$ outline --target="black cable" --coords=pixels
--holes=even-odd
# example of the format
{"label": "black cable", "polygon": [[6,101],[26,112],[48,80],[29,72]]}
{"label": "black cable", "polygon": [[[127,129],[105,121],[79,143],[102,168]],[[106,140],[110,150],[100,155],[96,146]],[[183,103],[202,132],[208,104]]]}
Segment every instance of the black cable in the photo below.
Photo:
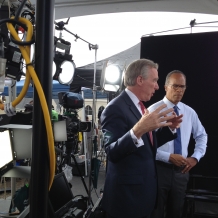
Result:
{"label": "black cable", "polygon": [[[9,23],[16,24],[20,26],[26,31],[27,31],[27,26],[19,21],[14,19],[6,18],[8,19],[4,19],[0,20],[0,25],[4,24],[2,23],[7,23],[7,22]],[[31,40],[29,41],[21,42],[16,40],[11,36],[10,38],[12,42],[18,45],[24,46],[26,45],[30,45],[34,43],[35,42],[34,35],[33,33],[33,36]]]}
{"label": "black cable", "polygon": [[15,15],[15,18],[13,19],[18,20],[20,14],[27,0],[22,0],[22,1]]}
{"label": "black cable", "polygon": [[[74,75],[85,81],[89,83],[94,85],[94,83],[89,81],[89,80],[86,79],[82,77],[77,74],[78,75]],[[99,88],[101,86],[96,86],[96,88]],[[96,85],[96,84],[95,83],[95,85]]]}
{"label": "black cable", "polygon": [[[193,29],[191,28],[196,27],[196,25],[208,24],[213,23],[218,23],[218,21],[205,22],[201,23],[196,23],[195,21],[197,20],[194,20],[190,22],[190,27],[179,28],[175,29],[169,30],[158,32],[147,34],[146,34],[141,37],[147,36],[151,36],[155,34],[163,33],[172,31],[185,29],[189,28]],[[201,27],[218,27],[216,26],[198,26]]]}
{"label": "black cable", "polygon": [[183,27],[185,28],[180,28],[169,30],[158,32],[148,34],[142,35],[142,37],[147,36],[151,36],[155,34],[167,32],[178,30],[180,30],[189,28],[191,27]]}
{"label": "black cable", "polygon": [[[2,25],[4,23],[8,23],[17,24],[22,27],[26,32],[27,30],[27,28],[25,24],[21,23],[21,22],[14,19],[12,19],[6,18],[8,19],[4,19],[0,20],[0,25]],[[35,42],[34,35],[33,33],[33,38],[29,41],[21,42],[16,40],[11,36],[10,38],[12,42],[18,45],[24,46],[26,45],[30,45],[34,43]]]}
{"label": "black cable", "polygon": [[199,23],[195,23],[195,25],[207,24],[212,23],[217,23],[218,21],[210,21],[212,22],[207,22]]}
{"label": "black cable", "polygon": [[218,26],[194,26],[197,27],[206,27],[217,28]]}
{"label": "black cable", "polygon": [[75,75],[78,77],[83,80],[92,84],[93,84],[95,83],[91,82],[88,80],[78,75]]}
{"label": "black cable", "polygon": [[33,33],[33,36],[31,40],[29,41],[18,41],[14,39],[12,35],[10,35],[10,38],[13,43],[19,45],[23,46],[27,45],[31,45],[31,44],[35,43],[35,38]]}
{"label": "black cable", "polygon": [[[19,21],[18,21],[14,19],[7,18],[5,19],[0,20],[0,25],[2,25],[4,23],[8,23],[17,24],[22,27],[26,32],[27,30],[27,26]],[[13,43],[19,45],[24,46],[26,45],[30,45],[34,43],[35,42],[35,38],[33,33],[32,39],[29,41],[21,42],[14,39],[12,35],[11,36],[10,38]]]}
{"label": "black cable", "polygon": [[23,28],[24,28],[25,31],[27,31],[27,26],[19,21],[18,21],[14,19],[7,18],[5,19],[0,20],[0,25],[2,25],[4,23],[8,23],[17,24]]}

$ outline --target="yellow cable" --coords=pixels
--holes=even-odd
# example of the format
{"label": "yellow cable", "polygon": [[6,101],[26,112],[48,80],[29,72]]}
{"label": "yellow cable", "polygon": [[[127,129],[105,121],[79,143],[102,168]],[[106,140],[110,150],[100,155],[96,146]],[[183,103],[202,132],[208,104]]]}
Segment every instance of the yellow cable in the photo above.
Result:
{"label": "yellow cable", "polygon": [[[30,82],[30,75],[28,71],[28,68],[26,71],[26,77],[24,85],[20,93],[17,97],[12,103],[13,108],[14,107],[21,102],[21,101],[25,96],[27,92]],[[23,20],[27,20],[23,18],[19,18],[22,20],[26,23],[28,30],[26,38],[28,42],[29,41],[32,39],[33,31],[33,27],[31,23],[30,22],[26,22]],[[18,38],[17,33],[14,28],[11,30],[13,34],[11,34],[17,36],[19,41],[21,41],[19,37]],[[25,46],[27,47],[24,47],[27,51],[28,56],[30,56],[30,46]],[[4,110],[4,104],[0,104],[0,109],[3,110]],[[13,16],[12,19],[14,18]]]}
{"label": "yellow cable", "polygon": [[[32,65],[31,64],[29,56],[29,47],[28,50],[26,46],[19,46],[21,52],[24,59],[25,59],[28,70],[27,71],[27,80],[26,80],[23,88],[19,96],[18,95],[19,99],[14,99],[16,100],[11,103],[13,107],[17,105],[22,99],[25,95],[29,85],[30,77],[30,75],[32,79],[36,88],[40,101],[42,108],[43,113],[47,132],[48,145],[50,157],[50,170],[49,187],[49,191],[52,185],[55,173],[55,156],[54,141],[52,127],[51,122],[50,115],[46,101],[43,90],[40,83],[35,71]],[[27,25],[28,29],[27,34],[27,41],[31,40],[30,36],[32,37],[31,33],[32,29],[32,24],[27,19],[19,17],[19,21]],[[20,41],[22,40],[18,37],[18,36],[16,31],[11,23],[7,23],[7,26],[15,40]],[[28,32],[30,29],[30,33]]]}

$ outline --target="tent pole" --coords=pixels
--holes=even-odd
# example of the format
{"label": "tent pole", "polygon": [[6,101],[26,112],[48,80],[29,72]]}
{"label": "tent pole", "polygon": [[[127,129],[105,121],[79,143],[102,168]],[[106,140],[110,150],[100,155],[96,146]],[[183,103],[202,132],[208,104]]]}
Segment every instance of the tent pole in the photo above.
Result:
{"label": "tent pole", "polygon": [[[29,217],[34,218],[48,218],[47,208],[48,210],[48,199],[49,177],[49,164],[48,143],[44,119],[42,108],[40,104],[40,99],[35,87],[34,88],[34,94],[33,117],[33,128],[32,151],[31,177],[30,182],[30,213]],[[51,114],[52,90],[52,66],[54,50],[53,51],[54,43],[54,0],[49,0],[45,1],[37,0],[36,5],[37,5],[36,16],[36,32],[35,55],[35,69],[43,90],[45,95],[46,101]]]}

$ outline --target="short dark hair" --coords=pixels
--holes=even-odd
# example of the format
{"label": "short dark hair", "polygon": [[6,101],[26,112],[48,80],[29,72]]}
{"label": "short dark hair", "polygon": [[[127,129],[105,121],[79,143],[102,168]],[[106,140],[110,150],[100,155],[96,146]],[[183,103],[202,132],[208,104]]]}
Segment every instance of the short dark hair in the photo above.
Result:
{"label": "short dark hair", "polygon": [[174,70],[170,72],[169,72],[166,77],[165,84],[166,85],[170,84],[169,83],[169,80],[172,74],[180,74],[184,76],[186,82],[186,77],[184,73],[182,71],[178,70]]}

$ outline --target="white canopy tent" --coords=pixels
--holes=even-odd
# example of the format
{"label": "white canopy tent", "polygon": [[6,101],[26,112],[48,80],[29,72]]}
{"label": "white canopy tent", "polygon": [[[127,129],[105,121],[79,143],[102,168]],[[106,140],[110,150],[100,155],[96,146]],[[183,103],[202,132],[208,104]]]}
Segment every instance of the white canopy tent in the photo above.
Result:
{"label": "white canopy tent", "polygon": [[[199,13],[214,14],[218,14],[218,2],[215,0],[154,0],[134,0],[136,1],[128,0],[97,0],[99,1],[93,0],[64,0],[66,1],[59,0],[55,0],[55,19],[60,19],[68,17],[80,16],[87,15],[107,13],[127,12],[146,11],[156,11],[179,12],[186,12]],[[36,0],[31,1],[34,5],[36,2]]]}
{"label": "white canopy tent", "polygon": [[[218,15],[218,4],[217,0],[133,0],[73,0],[55,0],[55,19],[60,19],[70,17],[98,14],[108,13],[129,12],[156,11],[156,12],[160,11],[165,12],[183,12],[196,13],[213,14]],[[15,4],[19,4],[18,0],[11,0],[11,3]],[[36,5],[36,0],[30,0],[31,4]],[[0,3],[5,2],[4,0],[0,0]]]}

